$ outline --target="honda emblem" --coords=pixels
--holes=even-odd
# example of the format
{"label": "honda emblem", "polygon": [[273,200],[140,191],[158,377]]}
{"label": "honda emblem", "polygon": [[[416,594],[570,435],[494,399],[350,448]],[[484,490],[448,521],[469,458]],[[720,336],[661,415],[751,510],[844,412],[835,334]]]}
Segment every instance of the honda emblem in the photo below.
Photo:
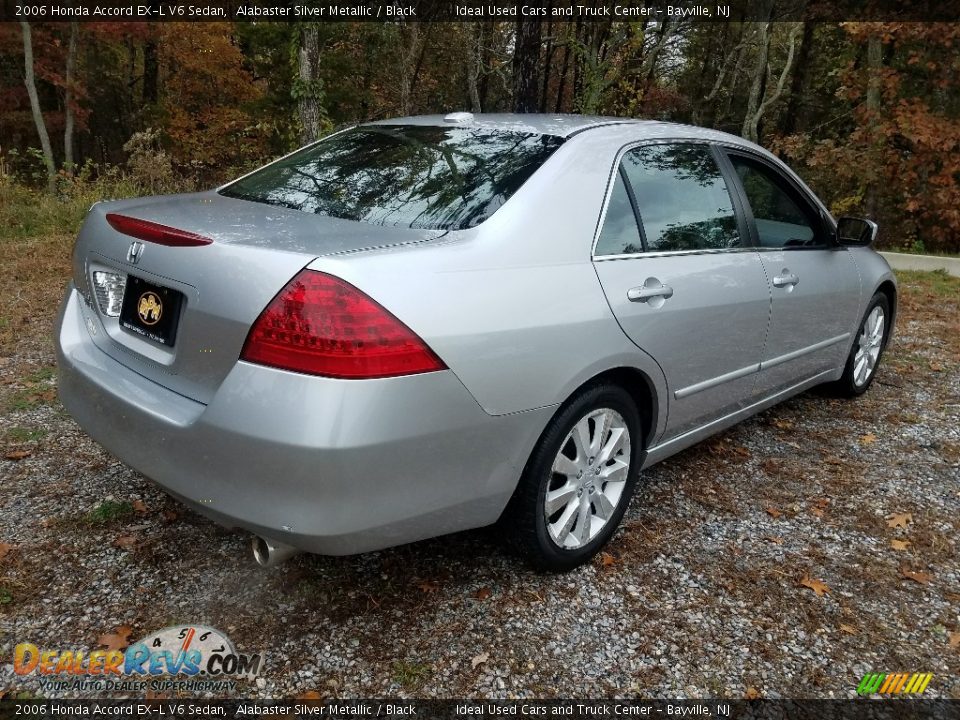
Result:
{"label": "honda emblem", "polygon": [[127,261],[133,264],[137,264],[142,254],[144,247],[143,243],[137,241],[133,241],[130,246],[127,253]]}

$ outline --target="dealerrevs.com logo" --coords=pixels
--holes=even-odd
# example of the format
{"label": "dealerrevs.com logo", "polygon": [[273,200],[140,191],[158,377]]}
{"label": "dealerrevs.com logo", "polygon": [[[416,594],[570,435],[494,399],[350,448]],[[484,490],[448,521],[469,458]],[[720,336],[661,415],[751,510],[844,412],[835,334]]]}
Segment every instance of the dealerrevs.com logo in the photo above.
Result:
{"label": "dealerrevs.com logo", "polygon": [[264,654],[240,654],[225,634],[211,627],[200,625],[170,626],[147,636],[123,650],[42,649],[31,643],[20,643],[14,649],[14,672],[21,676],[37,675],[42,689],[49,692],[86,691],[141,692],[148,691],[227,691],[235,689],[238,680],[253,680],[263,670]]}
{"label": "dealerrevs.com logo", "polygon": [[925,691],[932,678],[932,673],[867,673],[863,678],[857,688],[857,694],[864,696],[876,694],[883,695],[920,695]]}

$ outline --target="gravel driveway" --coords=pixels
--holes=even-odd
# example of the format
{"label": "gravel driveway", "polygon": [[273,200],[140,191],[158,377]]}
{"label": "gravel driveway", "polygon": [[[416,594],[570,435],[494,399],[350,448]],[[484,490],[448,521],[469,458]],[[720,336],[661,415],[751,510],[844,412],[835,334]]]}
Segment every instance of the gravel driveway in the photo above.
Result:
{"label": "gravel driveway", "polygon": [[35,269],[23,248],[3,259],[5,299],[45,276],[53,289],[25,290],[26,308],[8,316],[0,350],[3,456],[0,463],[0,684],[9,694],[40,691],[35,679],[14,676],[11,657],[18,641],[51,647],[96,647],[102,635],[125,625],[135,638],[172,623],[203,622],[226,631],[242,651],[266,650],[266,671],[245,691],[261,697],[438,696],[851,697],[864,672],[933,672],[927,695],[960,698],[960,565],[957,544],[960,503],[960,282],[936,275],[905,275],[897,340],[869,394],[852,403],[806,393],[648,471],[620,532],[600,560],[566,575],[536,575],[504,550],[493,531],[470,532],[348,559],[301,556],[276,569],[259,569],[250,558],[248,536],[229,533],[179,505],[90,441],[57,404],[48,334],[64,268]]}

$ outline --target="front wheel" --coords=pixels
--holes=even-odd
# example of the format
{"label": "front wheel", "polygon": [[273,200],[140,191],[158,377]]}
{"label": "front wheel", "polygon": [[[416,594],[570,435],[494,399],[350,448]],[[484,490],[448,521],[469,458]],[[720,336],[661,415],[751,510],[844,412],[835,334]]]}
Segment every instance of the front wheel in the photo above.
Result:
{"label": "front wheel", "polygon": [[890,305],[887,296],[882,293],[877,293],[872,298],[859,328],[845,366],[843,374],[839,380],[831,385],[832,389],[842,397],[855,397],[864,393],[869,387],[874,379],[879,362],[885,348],[890,329]]}
{"label": "front wheel", "polygon": [[616,385],[598,385],[584,391],[559,412],[547,427],[531,457],[505,515],[506,528],[522,552],[539,568],[558,571],[572,569],[593,557],[614,533],[625,511],[637,480],[642,447],[641,422],[635,403],[626,391]]}

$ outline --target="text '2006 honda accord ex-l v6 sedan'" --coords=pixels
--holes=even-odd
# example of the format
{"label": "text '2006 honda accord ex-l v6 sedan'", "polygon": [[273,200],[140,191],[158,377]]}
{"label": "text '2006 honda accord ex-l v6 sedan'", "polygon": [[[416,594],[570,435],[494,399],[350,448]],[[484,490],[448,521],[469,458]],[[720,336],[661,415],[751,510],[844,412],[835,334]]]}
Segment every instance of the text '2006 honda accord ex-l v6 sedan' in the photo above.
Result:
{"label": "text '2006 honda accord ex-l v6 sedan'", "polygon": [[887,263],[870,248],[877,226],[866,220],[833,217],[802,181],[769,152],[730,134],[673,124],[606,117],[454,114],[373,122],[341,131],[211,192],[97,203],[75,242],[73,274],[56,330],[61,398],[80,425],[109,451],[190,505],[227,526],[250,530],[257,561],[270,565],[297,550],[328,554],[358,553],[497,522],[536,566],[571,569],[597,552],[616,530],[643,468],[808,387],[829,382],[838,393],[853,397],[868,389],[890,335],[896,307],[896,284]]}

